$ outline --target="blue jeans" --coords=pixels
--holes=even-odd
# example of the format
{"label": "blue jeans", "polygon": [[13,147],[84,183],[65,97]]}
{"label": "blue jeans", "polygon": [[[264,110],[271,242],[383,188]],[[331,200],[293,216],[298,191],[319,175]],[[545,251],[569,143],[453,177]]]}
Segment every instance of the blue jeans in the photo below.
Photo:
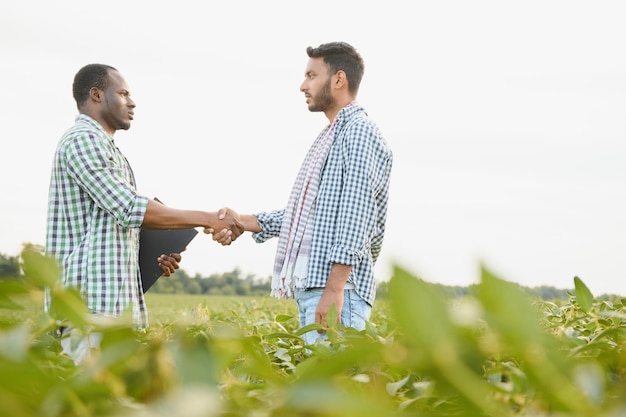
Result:
{"label": "blue jeans", "polygon": [[[365,329],[365,324],[369,320],[371,312],[371,306],[360,297],[352,286],[350,284],[344,291],[344,301],[341,313],[341,322],[344,326],[354,328],[360,331]],[[296,289],[295,296],[298,305],[300,325],[301,327],[315,323],[315,312],[324,290],[320,288],[316,289],[302,290]],[[325,340],[327,337],[326,333],[319,333],[315,330],[305,333],[303,337],[306,345],[310,345],[315,343],[320,340]]]}

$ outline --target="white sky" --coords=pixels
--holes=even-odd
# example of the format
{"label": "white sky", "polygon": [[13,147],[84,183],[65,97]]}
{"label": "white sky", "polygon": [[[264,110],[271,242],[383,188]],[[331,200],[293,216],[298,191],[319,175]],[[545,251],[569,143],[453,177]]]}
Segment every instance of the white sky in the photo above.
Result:
{"label": "white sky", "polygon": [[[289,1],[191,2],[151,2],[18,1],[0,0],[0,121],[3,128],[0,173],[0,254],[18,255],[24,242],[43,244],[50,163],[57,140],[72,123],[77,112],[70,92],[73,75],[84,64],[98,62],[113,65],[123,73],[138,108],[130,131],[116,133],[116,142],[132,163],[142,193],[179,208],[215,210],[227,205],[244,214],[283,207],[304,153],[327,121],[321,113],[309,113],[299,88],[307,58],[304,48],[335,40],[351,42],[363,55],[367,68],[358,99],[381,128],[395,153],[387,236],[377,268],[378,279],[389,279],[394,263],[427,280],[450,285],[468,285],[479,281],[480,262],[504,279],[530,286],[545,285],[573,289],[573,276],[579,276],[595,294],[608,292],[626,295],[626,3],[619,1],[442,1],[420,2],[380,1],[322,1],[307,3]],[[277,240],[256,245],[248,234],[228,248],[213,243],[209,236],[199,235],[184,254],[182,267],[191,275],[228,272],[237,267],[245,274],[270,275]]]}

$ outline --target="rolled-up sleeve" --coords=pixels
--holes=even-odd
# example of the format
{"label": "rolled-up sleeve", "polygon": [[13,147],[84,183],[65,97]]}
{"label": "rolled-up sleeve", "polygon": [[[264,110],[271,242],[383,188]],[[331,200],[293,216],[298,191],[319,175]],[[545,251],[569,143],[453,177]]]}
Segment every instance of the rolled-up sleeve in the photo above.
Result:
{"label": "rolled-up sleeve", "polygon": [[333,263],[337,263],[347,265],[356,265],[362,262],[366,252],[364,251],[356,251],[341,245],[334,245],[331,249],[328,256],[328,262]]}
{"label": "rolled-up sleeve", "polygon": [[261,232],[253,233],[252,238],[258,243],[262,243],[271,238],[279,236],[281,226],[284,213],[284,209],[267,212],[260,212],[254,215],[258,218],[257,219]]}

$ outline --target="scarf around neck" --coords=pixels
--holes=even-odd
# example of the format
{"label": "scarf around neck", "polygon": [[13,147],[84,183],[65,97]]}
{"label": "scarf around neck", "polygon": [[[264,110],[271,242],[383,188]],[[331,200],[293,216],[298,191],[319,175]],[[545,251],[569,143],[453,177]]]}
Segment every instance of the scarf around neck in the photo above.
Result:
{"label": "scarf around neck", "polygon": [[271,295],[277,298],[293,298],[294,288],[304,288],[307,274],[314,220],[315,204],[320,182],[322,170],[327,158],[333,139],[337,117],[332,124],[324,129],[318,136],[307,153],[293,186],[290,195],[284,214],[279,236],[272,280]]}

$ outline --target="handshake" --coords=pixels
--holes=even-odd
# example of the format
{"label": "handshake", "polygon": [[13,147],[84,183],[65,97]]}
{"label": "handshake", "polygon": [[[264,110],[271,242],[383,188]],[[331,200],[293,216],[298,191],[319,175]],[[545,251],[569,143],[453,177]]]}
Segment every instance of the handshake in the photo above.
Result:
{"label": "handshake", "polygon": [[[233,242],[245,231],[260,231],[256,216],[252,215],[241,215],[229,208],[225,207],[216,212],[201,212],[205,215],[208,215],[209,226],[204,227],[204,234],[212,234],[213,240],[224,246],[229,245]],[[180,253],[171,253],[168,255],[162,254],[157,258],[158,265],[162,272],[162,276],[170,277],[179,267],[182,257]]]}
{"label": "handshake", "polygon": [[256,232],[261,231],[255,215],[241,215],[227,207],[225,207],[218,210],[217,215],[217,220],[212,226],[204,228],[204,234],[212,234],[212,239],[223,246],[229,245],[233,242],[246,231]]}

